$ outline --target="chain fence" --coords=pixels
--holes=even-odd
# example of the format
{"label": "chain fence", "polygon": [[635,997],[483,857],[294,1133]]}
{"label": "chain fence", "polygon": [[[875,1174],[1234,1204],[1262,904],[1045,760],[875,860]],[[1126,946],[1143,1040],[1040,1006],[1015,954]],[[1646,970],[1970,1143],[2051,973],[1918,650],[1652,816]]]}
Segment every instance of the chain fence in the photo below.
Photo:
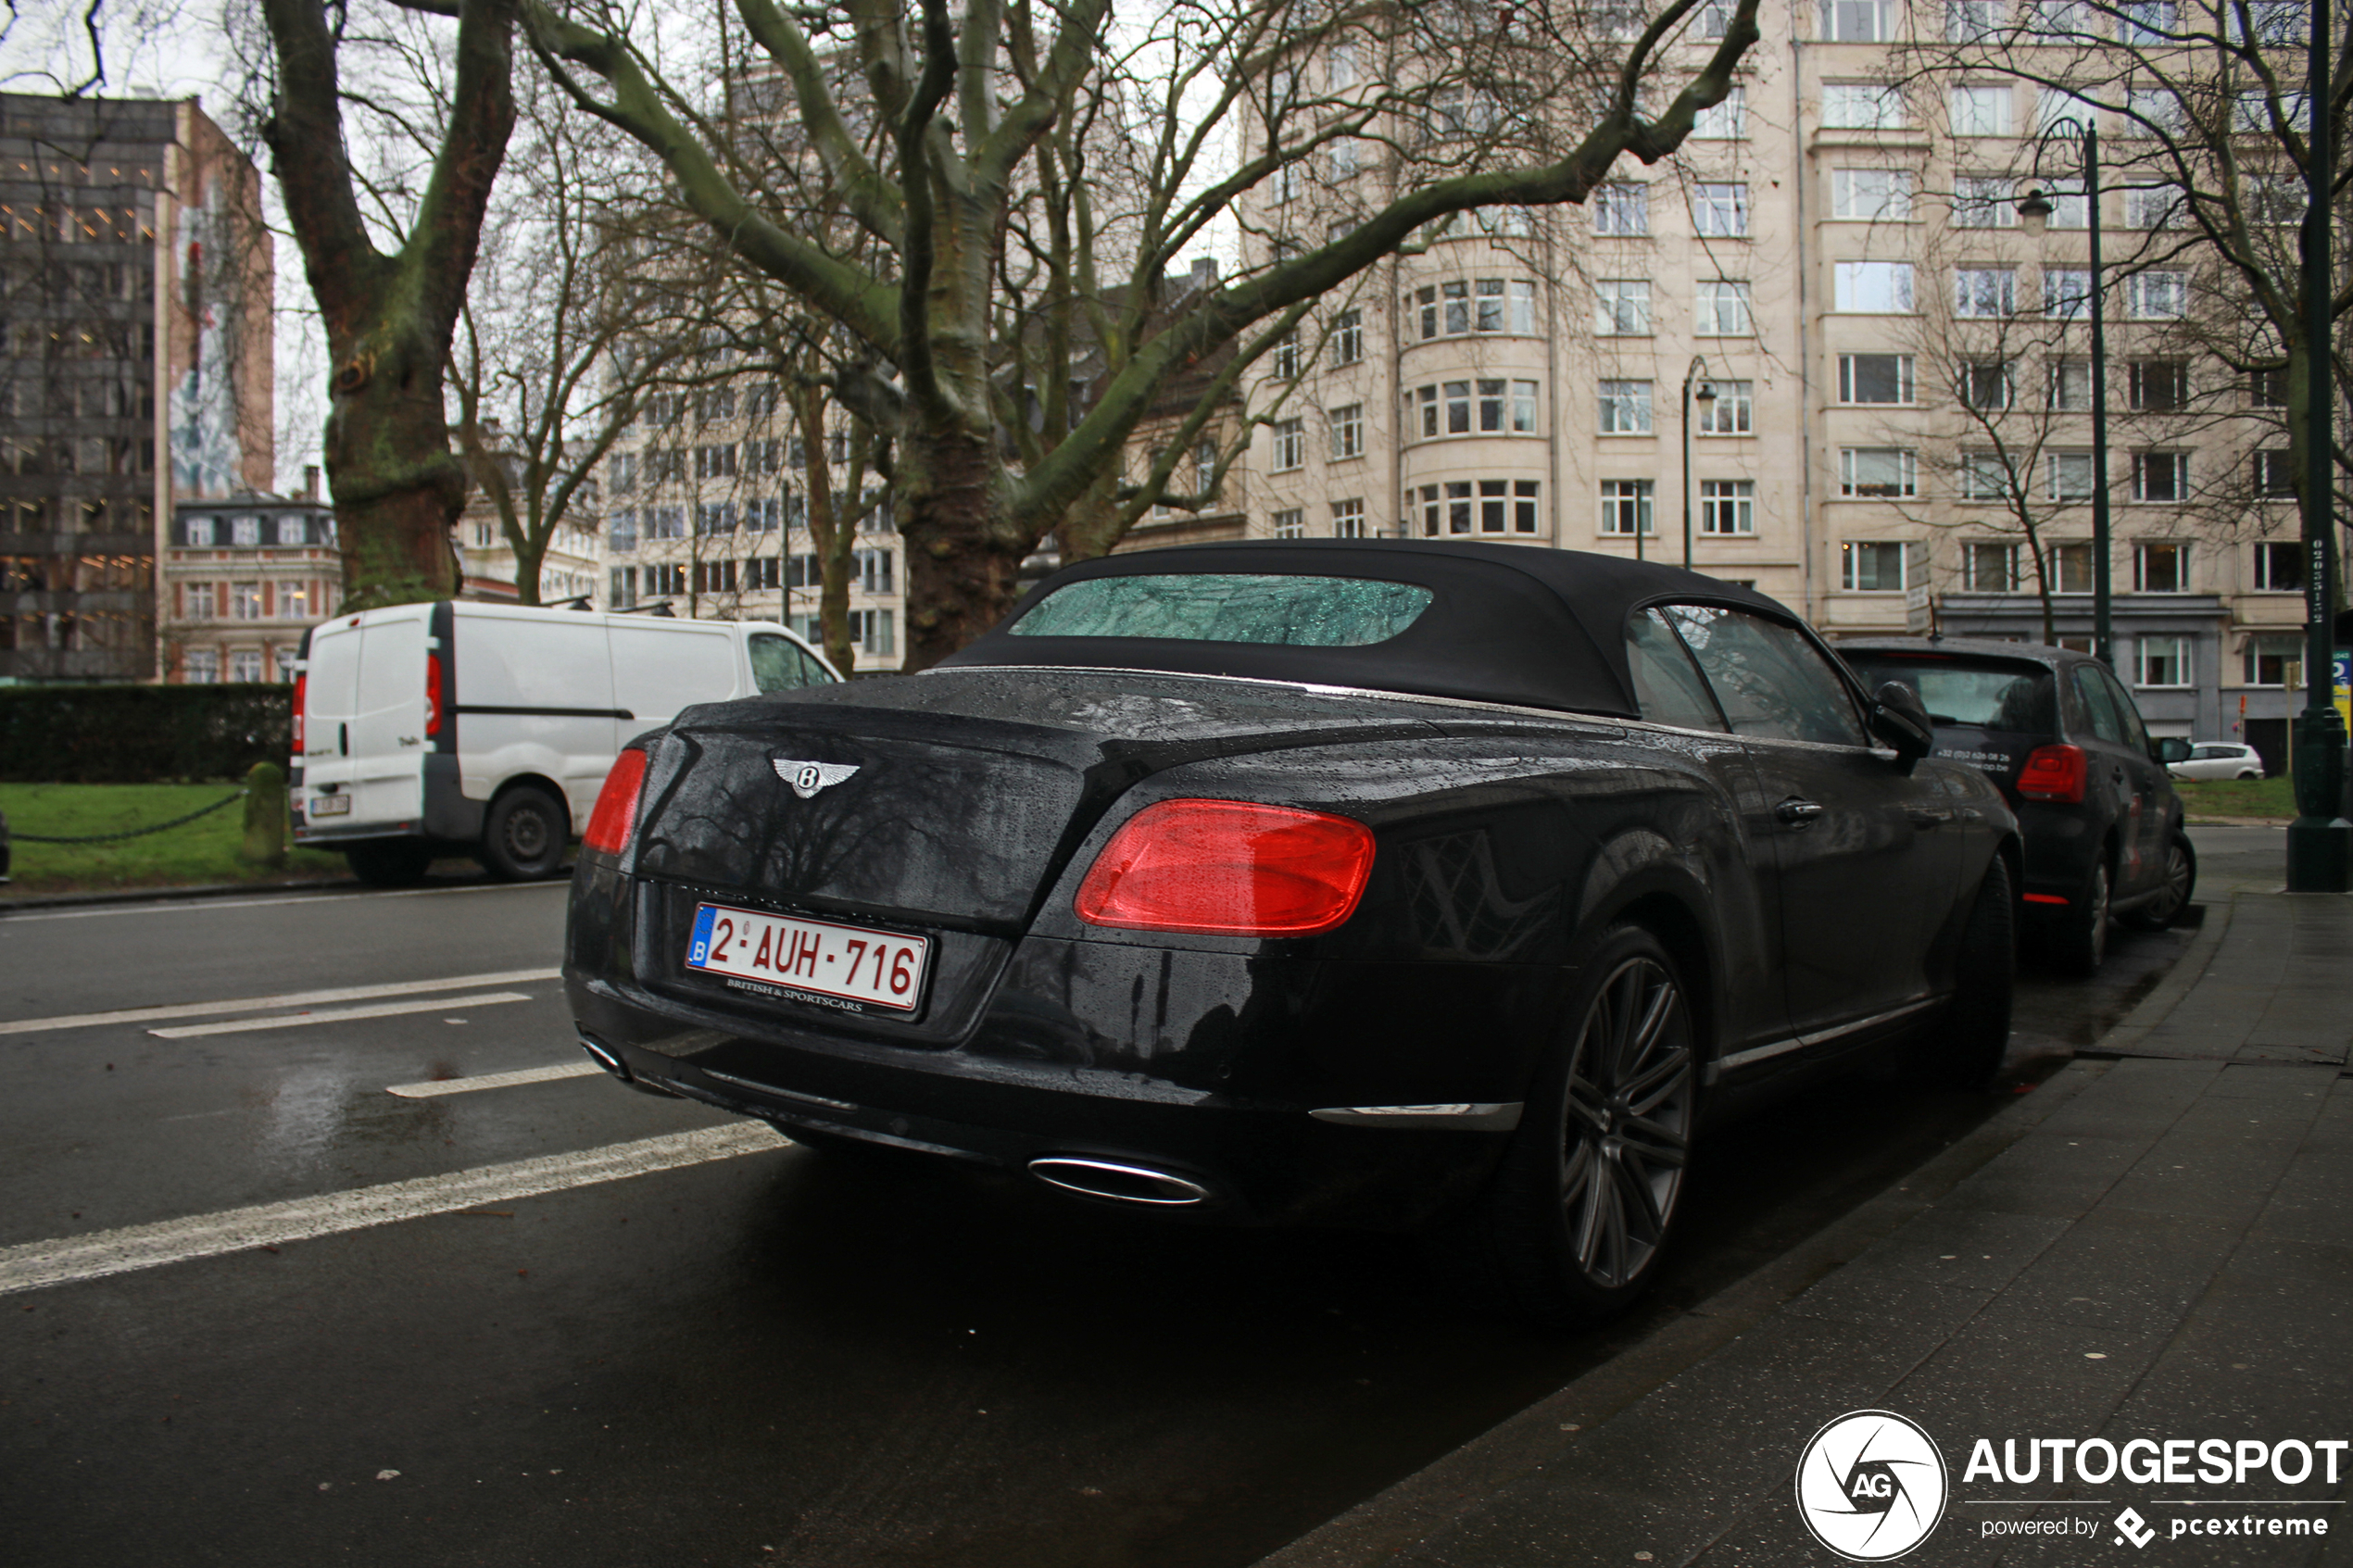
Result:
{"label": "chain fence", "polygon": [[186,824],[245,797],[250,792],[241,789],[222,798],[180,817],[148,826],[107,834],[73,836],[51,836],[15,832],[10,834],[12,842],[59,845],[82,845],[112,842],[151,834]]}

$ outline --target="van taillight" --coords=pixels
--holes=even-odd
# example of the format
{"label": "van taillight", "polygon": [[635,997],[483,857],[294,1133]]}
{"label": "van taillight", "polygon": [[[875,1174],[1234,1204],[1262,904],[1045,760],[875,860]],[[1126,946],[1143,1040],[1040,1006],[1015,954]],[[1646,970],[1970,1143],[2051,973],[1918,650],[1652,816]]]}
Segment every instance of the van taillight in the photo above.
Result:
{"label": "van taillight", "polygon": [[429,653],[427,659],[426,687],[426,717],[424,732],[427,736],[436,736],[440,732],[443,715],[442,696],[442,666],[437,655]]}
{"label": "van taillight", "polygon": [[2082,802],[2089,772],[2086,753],[2076,746],[2062,744],[2036,747],[2025,759],[2015,784],[2020,795],[2027,799],[2072,804]]}
{"label": "van taillight", "polygon": [[1182,798],[1150,805],[1121,827],[1096,859],[1074,900],[1076,914],[1090,924],[1117,928],[1252,936],[1301,936],[1331,930],[1350,918],[1364,890],[1375,858],[1375,837],[1363,823],[1343,817],[1246,802]]}
{"label": "van taillight", "polygon": [[582,838],[585,849],[616,856],[625,848],[634,832],[648,754],[640,748],[620,752],[602,787]]}
{"label": "van taillight", "polygon": [[307,673],[297,673],[294,687],[291,729],[291,748],[294,758],[300,759],[305,753]]}

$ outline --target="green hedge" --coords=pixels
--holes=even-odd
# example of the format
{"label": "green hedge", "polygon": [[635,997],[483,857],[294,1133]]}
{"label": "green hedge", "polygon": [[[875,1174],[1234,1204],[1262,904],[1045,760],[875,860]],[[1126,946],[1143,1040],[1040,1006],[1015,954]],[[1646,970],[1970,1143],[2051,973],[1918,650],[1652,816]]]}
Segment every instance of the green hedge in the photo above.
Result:
{"label": "green hedge", "polygon": [[291,685],[239,684],[203,685],[41,685],[0,687],[0,780],[28,783],[146,783],[185,779],[238,779],[257,761],[287,762],[291,746]]}

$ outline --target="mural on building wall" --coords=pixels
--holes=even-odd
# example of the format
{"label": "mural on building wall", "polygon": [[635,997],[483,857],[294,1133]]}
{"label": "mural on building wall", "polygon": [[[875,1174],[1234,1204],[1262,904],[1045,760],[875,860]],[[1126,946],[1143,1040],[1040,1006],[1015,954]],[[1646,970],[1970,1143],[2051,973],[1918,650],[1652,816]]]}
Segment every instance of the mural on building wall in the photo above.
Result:
{"label": "mural on building wall", "polygon": [[238,345],[230,326],[242,319],[242,271],[234,260],[245,220],[225,180],[204,181],[201,196],[180,205],[174,243],[181,259],[181,282],[189,358],[170,389],[170,457],[175,491],[187,496],[226,496],[241,489],[243,462],[234,358]]}

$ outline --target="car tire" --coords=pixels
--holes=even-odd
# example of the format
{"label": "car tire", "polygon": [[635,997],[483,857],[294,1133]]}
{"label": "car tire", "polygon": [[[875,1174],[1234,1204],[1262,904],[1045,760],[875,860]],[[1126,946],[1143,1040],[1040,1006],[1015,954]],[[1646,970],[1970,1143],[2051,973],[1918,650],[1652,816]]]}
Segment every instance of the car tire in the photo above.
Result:
{"label": "car tire", "polygon": [[1565,1327],[1622,1311],[1643,1292],[1672,1239],[1698,1106],[1698,1052],[1690,1000],[1676,960],[1648,930],[1623,924],[1604,930],[1580,964],[1566,1017],[1570,1021],[1539,1072],[1511,1145],[1465,1231],[1474,1287],[1488,1306],[1546,1326]]}
{"label": "car tire", "polygon": [[2010,1030],[2016,971],[2016,903],[2007,862],[1998,855],[1992,859],[1970,903],[1954,964],[1954,994],[1918,1058],[1919,1076],[1934,1086],[1980,1090],[1989,1085],[2006,1056]]}
{"label": "car tire", "polygon": [[2234,776],[2240,781],[2259,781],[2263,776],[2259,771],[2249,770],[2241,771]]}
{"label": "car tire", "polygon": [[2138,930],[2155,932],[2166,930],[2179,920],[2191,902],[2196,882],[2195,851],[2185,837],[2176,836],[2170,843],[2167,858],[2164,891],[2157,897],[2119,917],[2128,925]]}
{"label": "car tire", "polygon": [[562,803],[544,789],[524,784],[506,792],[494,802],[485,817],[480,857],[483,865],[496,876],[506,881],[545,880],[560,870],[569,837],[569,819]]}
{"label": "car tire", "polygon": [[417,840],[400,839],[351,844],[344,853],[354,875],[362,882],[373,886],[398,887],[413,886],[424,880],[434,857],[431,847]]}
{"label": "car tire", "polygon": [[2112,896],[2112,880],[2105,858],[2096,864],[2078,896],[2070,903],[2050,948],[2051,956],[2062,972],[2081,977],[2095,975],[2105,960]]}

